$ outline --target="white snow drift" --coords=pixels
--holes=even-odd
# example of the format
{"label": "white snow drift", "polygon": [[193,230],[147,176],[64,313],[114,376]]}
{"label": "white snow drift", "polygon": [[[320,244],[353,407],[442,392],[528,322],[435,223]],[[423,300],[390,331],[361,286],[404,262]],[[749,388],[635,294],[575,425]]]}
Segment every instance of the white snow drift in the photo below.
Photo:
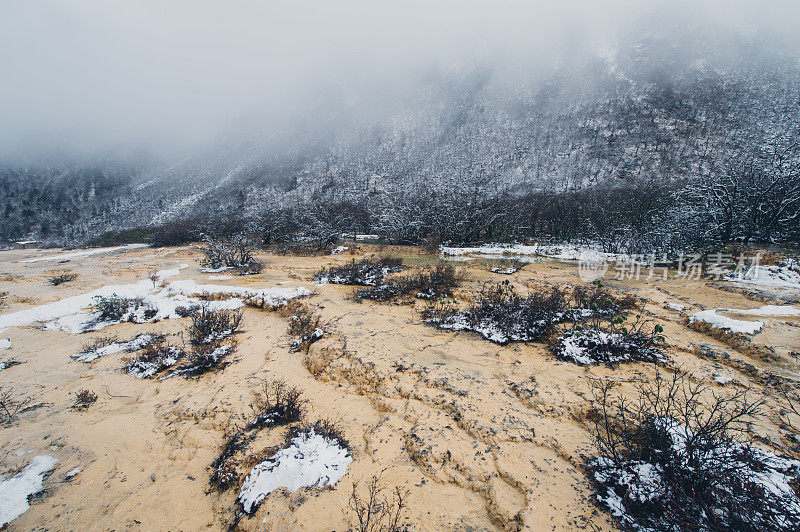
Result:
{"label": "white snow drift", "polygon": [[336,441],[315,433],[313,429],[293,438],[289,447],[280,450],[274,455],[253,468],[242,486],[239,499],[246,513],[251,513],[268,494],[277,488],[284,487],[293,492],[302,487],[316,486],[321,487],[335,484],[345,474],[347,466],[353,461],[348,451]]}
{"label": "white snow drift", "polygon": [[147,247],[147,244],[130,244],[122,246],[103,248],[96,248],[80,251],[68,253],[62,253],[27,259],[19,261],[25,263],[33,263],[45,261],[68,260],[86,257],[96,255],[117,252],[125,252],[136,249]]}
{"label": "white snow drift", "polygon": [[29,508],[28,497],[41,491],[43,487],[43,475],[52,469],[58,460],[48,455],[36,456],[20,473],[8,478],[0,478],[0,528],[4,526],[24,513]]}
{"label": "white snow drift", "polygon": [[[263,307],[278,307],[295,298],[310,295],[311,291],[303,287],[279,287],[259,289],[231,286],[198,284],[192,280],[173,281],[163,288],[149,279],[126,285],[110,285],[83,294],[24,310],[0,316],[0,332],[8,327],[30,325],[42,321],[46,329],[61,330],[74,334],[103,328],[118,322],[98,322],[98,314],[89,310],[97,298],[108,298],[113,296],[131,299],[141,299],[139,307],[132,309],[126,318],[137,323],[152,322],[179,317],[176,308],[197,306],[203,303],[211,310],[229,310],[243,307],[245,300],[255,300]],[[158,281],[179,274],[179,269],[164,270],[157,273]],[[198,296],[221,294],[228,299],[203,302]],[[144,316],[146,309],[151,311],[149,316]]]}

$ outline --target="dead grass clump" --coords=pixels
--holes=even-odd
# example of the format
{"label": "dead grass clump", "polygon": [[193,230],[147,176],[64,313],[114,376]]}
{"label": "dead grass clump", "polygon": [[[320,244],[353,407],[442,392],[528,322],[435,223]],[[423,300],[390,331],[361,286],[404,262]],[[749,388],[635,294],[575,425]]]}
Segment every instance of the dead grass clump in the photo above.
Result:
{"label": "dead grass clump", "polygon": [[330,347],[326,347],[321,349],[313,351],[307,351],[304,356],[303,361],[304,366],[313,376],[318,377],[327,370],[331,363],[342,355],[341,351]]}
{"label": "dead grass clump", "polygon": [[423,311],[423,316],[427,322],[443,329],[475,331],[490,341],[503,345],[513,341],[536,341],[544,339],[553,332],[557,323],[563,319],[567,310],[567,300],[563,291],[554,288],[524,296],[517,293],[513,286],[507,280],[500,283],[484,285],[480,292],[472,300],[466,310],[460,310],[454,300],[441,300]]}
{"label": "dead grass clump", "polygon": [[665,377],[659,372],[651,382],[639,383],[637,395],[632,401],[612,394],[613,382],[593,381],[595,413],[589,417],[598,454],[589,464],[600,501],[615,513],[625,528],[639,530],[695,531],[700,530],[795,530],[800,516],[800,498],[795,488],[800,467],[797,462],[748,445],[748,425],[759,418],[762,403],[750,400],[744,390],[721,396],[712,395],[703,384],[694,384],[684,372]]}
{"label": "dead grass clump", "polygon": [[335,284],[340,284],[362,286],[378,286],[387,274],[401,271],[403,267],[401,258],[395,257],[370,257],[358,261],[354,260],[342,266],[331,266],[317,271],[314,275],[315,282],[327,282]]}
{"label": "dead grass clump", "polygon": [[98,400],[98,395],[87,389],[85,389],[76,393],[76,399],[71,408],[78,411],[82,411],[87,409]]}
{"label": "dead grass clump", "polygon": [[17,420],[18,415],[30,407],[31,401],[30,397],[20,398],[15,398],[12,391],[6,389],[0,386],[0,426],[7,426],[12,424]]}
{"label": "dead grass clump", "polygon": [[407,529],[400,523],[407,508],[407,498],[410,492],[395,485],[391,497],[383,496],[384,488],[380,482],[381,474],[373,475],[366,484],[366,493],[363,498],[359,493],[360,483],[354,483],[348,505],[355,516],[351,528],[360,532],[396,532]]}
{"label": "dead grass clump", "polygon": [[385,279],[376,286],[357,290],[353,296],[354,301],[360,302],[365,299],[384,302],[411,295],[425,299],[433,299],[452,296],[453,292],[465,279],[465,274],[451,265],[438,265],[434,267],[423,267],[408,275],[391,279]]}
{"label": "dead grass clump", "polygon": [[69,272],[65,272],[61,273],[55,274],[48,278],[48,282],[52,285],[55,286],[72,281],[78,277],[77,273]]}

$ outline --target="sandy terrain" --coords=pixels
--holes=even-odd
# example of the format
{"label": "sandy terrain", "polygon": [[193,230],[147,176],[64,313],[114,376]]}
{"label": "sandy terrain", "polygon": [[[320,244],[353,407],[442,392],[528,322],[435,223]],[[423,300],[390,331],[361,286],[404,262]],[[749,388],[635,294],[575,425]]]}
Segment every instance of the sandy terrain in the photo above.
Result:
{"label": "sandy terrain", "polygon": [[[350,443],[354,460],[335,487],[272,492],[252,518],[245,517],[237,524],[244,530],[347,530],[354,518],[347,505],[353,485],[382,470],[382,484],[409,489],[407,523],[414,529],[492,530],[525,528],[535,530],[614,529],[613,519],[593,502],[592,486],[581,468],[593,451],[590,434],[580,420],[590,401],[588,376],[626,381],[653,372],[647,364],[587,368],[555,359],[542,344],[495,345],[473,334],[440,331],[424,324],[414,304],[355,303],[348,298],[352,287],[312,284],[311,273],[326,264],[348,261],[352,255],[308,257],[259,256],[267,265],[260,275],[219,280],[200,272],[198,251],[188,248],[167,251],[146,248],[53,261],[21,262],[57,251],[21,250],[0,252],[0,292],[8,292],[1,315],[82,293],[110,284],[131,283],[147,278],[149,271],[190,264],[173,279],[251,287],[306,286],[317,293],[305,302],[319,307],[326,324],[326,338],[312,345],[309,355],[315,375],[304,364],[304,354],[290,352],[285,319],[275,312],[247,308],[233,365],[196,379],[140,380],[120,371],[125,353],[112,354],[84,364],[71,358],[88,339],[112,334],[126,340],[139,332],[161,331],[177,343],[188,319],[172,319],[152,324],[119,324],[97,332],[77,335],[28,327],[11,327],[0,333],[13,344],[0,354],[23,362],[0,372],[0,386],[45,405],[23,413],[14,425],[0,429],[2,471],[10,471],[45,453],[59,461],[28,511],[10,524],[10,529],[183,530],[226,528],[236,509],[236,489],[220,494],[209,489],[209,468],[224,441],[226,427],[250,415],[255,393],[269,380],[281,379],[304,391],[307,420],[339,420]],[[754,309],[765,304],[765,294],[743,294],[730,284],[671,279],[647,281],[608,281],[607,286],[647,299],[646,312],[663,325],[672,362],[723,392],[714,376],[731,377],[728,387],[745,386],[766,397],[769,415],[752,429],[755,440],[786,453],[788,442],[777,424],[776,403],[768,385],[776,379],[798,380],[800,316],[738,316],[765,322],[750,344],[733,347],[684,323],[688,314],[706,308]],[[521,288],[531,281],[560,285],[580,283],[575,264],[547,261],[531,264],[509,277],[491,273],[480,263],[461,262],[470,276],[463,293],[477,290],[483,282],[509,278]],[[264,431],[253,444],[253,453],[281,443],[286,428]],[[99,400],[83,413],[69,408],[82,388],[97,392]],[[52,288],[46,280],[52,269],[69,269],[78,274],[77,280]],[[701,343],[731,355],[715,362],[695,354]],[[405,260],[429,262],[435,259],[404,248]],[[790,300],[799,295],[782,289],[773,293]],[[685,311],[665,309],[666,302],[684,305]],[[64,476],[76,467],[83,470],[69,481]]]}

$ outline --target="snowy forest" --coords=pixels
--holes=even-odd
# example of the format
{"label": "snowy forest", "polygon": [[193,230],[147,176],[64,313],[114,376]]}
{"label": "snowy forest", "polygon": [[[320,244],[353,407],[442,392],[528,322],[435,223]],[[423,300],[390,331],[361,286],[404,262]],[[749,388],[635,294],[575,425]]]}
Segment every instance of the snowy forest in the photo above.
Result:
{"label": "snowy forest", "polygon": [[345,101],[329,101],[282,135],[281,143],[263,139],[220,143],[210,150],[174,161],[88,161],[47,164],[8,162],[0,170],[0,241],[35,239],[54,245],[76,246],[101,241],[187,242],[209,232],[244,232],[266,245],[289,241],[328,239],[342,233],[375,233],[389,242],[416,244],[504,242],[532,239],[596,244],[606,251],[639,252],[713,248],[730,242],[795,245],[800,241],[800,65],[796,54],[739,37],[711,44],[698,37],[677,41],[672,35],[635,36],[614,55],[570,57],[542,78],[520,74],[511,76],[487,66],[430,77],[414,96],[395,103],[378,116],[354,118]]}

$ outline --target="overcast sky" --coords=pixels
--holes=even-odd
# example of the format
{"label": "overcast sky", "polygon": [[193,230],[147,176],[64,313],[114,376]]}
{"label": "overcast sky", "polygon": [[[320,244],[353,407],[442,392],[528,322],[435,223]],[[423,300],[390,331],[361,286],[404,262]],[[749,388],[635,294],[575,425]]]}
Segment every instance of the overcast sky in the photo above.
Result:
{"label": "overcast sky", "polygon": [[93,156],[109,152],[149,152],[168,156],[196,149],[245,127],[278,128],[323,102],[327,94],[345,95],[354,107],[393,102],[412,92],[423,77],[438,72],[455,72],[476,64],[509,65],[533,71],[547,68],[555,54],[566,52],[613,53],[618,32],[634,27],[639,31],[691,23],[714,32],[735,31],[763,38],[792,38],[800,24],[800,2],[795,0],[711,1],[672,2],[642,1],[436,1],[203,1],[4,0],[0,6],[0,158],[34,157],[52,154]]}

